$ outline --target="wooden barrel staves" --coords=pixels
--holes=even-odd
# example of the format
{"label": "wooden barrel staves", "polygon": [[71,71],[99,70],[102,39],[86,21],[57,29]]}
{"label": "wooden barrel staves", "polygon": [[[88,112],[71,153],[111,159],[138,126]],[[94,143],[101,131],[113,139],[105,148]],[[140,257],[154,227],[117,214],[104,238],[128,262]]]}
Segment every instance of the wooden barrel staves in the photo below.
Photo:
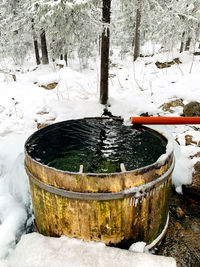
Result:
{"label": "wooden barrel staves", "polygon": [[[76,121],[80,127],[80,131],[87,135],[87,139],[92,137],[96,130],[93,126],[92,133],[85,131],[81,124],[85,120],[73,120],[54,124],[44,128],[34,133],[27,141],[25,145],[25,166],[29,179],[31,195],[36,224],[39,232],[48,236],[58,236],[65,235],[72,238],[78,238],[88,241],[100,241],[110,245],[114,245],[127,247],[134,242],[141,241],[154,245],[154,240],[159,241],[163,236],[168,223],[168,203],[171,186],[171,176],[174,166],[173,146],[165,136],[151,129],[145,127],[139,126],[142,131],[148,131],[151,135],[155,135],[160,141],[166,145],[165,153],[160,156],[156,161],[149,165],[131,170],[126,169],[126,163],[120,162],[120,171],[101,173],[84,172],[84,163],[77,172],[59,169],[52,167],[50,163],[52,159],[57,157],[64,153],[64,142],[71,149],[76,141],[73,134],[74,124]],[[82,139],[78,139],[81,146],[85,147],[89,142],[84,143]],[[66,124],[68,125],[69,141],[63,127],[66,129]],[[60,136],[55,137],[55,131],[60,132]],[[61,152],[57,150],[57,144],[61,144],[60,148]],[[110,121],[110,119],[98,119],[101,121]],[[87,119],[90,123],[94,119]],[[123,122],[116,122],[121,125]],[[129,126],[131,131],[133,126]],[[112,131],[107,131],[113,135]]]}

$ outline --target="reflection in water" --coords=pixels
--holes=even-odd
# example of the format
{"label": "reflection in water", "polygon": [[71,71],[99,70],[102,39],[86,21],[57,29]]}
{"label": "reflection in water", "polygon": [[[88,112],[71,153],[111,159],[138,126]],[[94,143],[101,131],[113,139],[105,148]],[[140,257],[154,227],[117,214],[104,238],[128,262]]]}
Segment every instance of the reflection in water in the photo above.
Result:
{"label": "reflection in water", "polygon": [[141,127],[139,129],[132,126],[125,126],[122,121],[118,120],[104,119],[82,119],[78,120],[74,120],[58,123],[45,128],[32,135],[26,145],[27,152],[31,157],[44,164],[59,169],[78,173],[80,165],[84,165],[84,173],[105,173],[120,172],[120,163],[124,163],[127,171],[146,166],[153,163],[165,152],[166,146],[166,140],[154,132]]}

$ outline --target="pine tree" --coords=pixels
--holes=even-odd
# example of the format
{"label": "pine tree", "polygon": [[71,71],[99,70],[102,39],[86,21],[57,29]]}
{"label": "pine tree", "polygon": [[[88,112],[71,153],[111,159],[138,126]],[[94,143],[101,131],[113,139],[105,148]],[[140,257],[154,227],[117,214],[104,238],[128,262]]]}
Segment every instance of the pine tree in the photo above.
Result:
{"label": "pine tree", "polygon": [[5,57],[11,58],[17,64],[23,64],[25,57],[32,45],[31,30],[30,32],[31,25],[31,21],[27,20],[26,11],[23,6],[23,0],[9,0],[7,1],[3,1],[1,7],[2,14],[1,12],[2,17],[1,24],[2,28],[1,29],[1,40],[3,40],[3,43],[1,43],[1,51]]}
{"label": "pine tree", "polygon": [[90,1],[66,0],[55,1],[45,0],[35,1],[37,0],[31,0],[28,5],[28,9],[30,13],[38,27],[43,28],[45,31],[48,42],[49,53],[53,59],[59,58],[61,54],[70,56],[71,53],[75,51],[77,52],[80,58],[88,58],[92,53],[92,47],[96,46],[97,42],[98,34],[98,26],[100,23],[98,20],[99,15],[98,10],[99,1],[95,0]]}

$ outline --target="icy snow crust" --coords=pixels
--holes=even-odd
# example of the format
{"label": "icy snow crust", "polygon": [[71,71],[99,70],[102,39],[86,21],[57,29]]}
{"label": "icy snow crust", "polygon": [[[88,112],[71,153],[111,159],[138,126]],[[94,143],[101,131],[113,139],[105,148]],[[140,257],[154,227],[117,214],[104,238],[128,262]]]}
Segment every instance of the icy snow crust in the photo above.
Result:
{"label": "icy snow crust", "polygon": [[72,239],[63,236],[60,238],[51,238],[45,237],[36,233],[34,233],[23,236],[9,260],[8,265],[3,265],[6,267],[12,266],[19,267],[54,267],[58,266],[71,267],[111,267],[118,266],[123,267],[127,266],[134,267],[175,267],[176,265],[174,258],[168,258],[160,256],[156,256],[146,253],[136,253],[125,250],[121,250],[116,248],[106,247],[103,243],[85,242],[80,240]]}
{"label": "icy snow crust", "polygon": [[[24,73],[16,72],[17,81],[13,82],[9,75],[0,74],[0,259],[0,266],[16,266],[16,262],[21,262],[21,257],[27,263],[26,267],[31,266],[33,260],[34,266],[43,266],[44,259],[50,259],[48,266],[57,266],[59,252],[64,250],[64,239],[44,238],[38,234],[24,235],[16,250],[15,246],[21,236],[31,228],[33,222],[27,177],[24,170],[24,156],[23,147],[26,140],[37,128],[38,124],[58,122],[65,120],[101,116],[104,107],[99,104],[99,77],[97,78],[99,71],[99,59],[89,62],[90,68],[81,73],[72,62],[69,62],[71,68],[57,69],[54,65],[42,66],[35,70],[35,63],[29,63],[21,69]],[[133,65],[131,56],[126,58],[121,62],[117,50],[111,57],[112,62],[117,64],[117,68],[111,67],[110,74],[117,74],[110,79],[109,101],[111,106],[109,110],[115,115],[120,116],[128,123],[131,116],[137,116],[146,112],[154,116],[180,116],[182,112],[182,107],[173,108],[173,114],[162,110],[161,105],[181,97],[185,105],[191,101],[200,101],[199,78],[199,56],[195,56],[191,74],[190,72],[193,55],[187,52],[180,54],[175,51],[138,59]],[[189,126],[179,126],[159,127],[161,132],[168,132],[173,136],[174,150],[176,164],[173,174],[173,183],[176,187],[177,191],[181,192],[181,185],[191,183],[192,167],[198,158],[188,158],[200,151],[200,147],[194,146],[185,146],[185,134],[192,135],[197,142],[200,138],[200,132]],[[153,257],[147,254],[140,254],[140,266],[154,266],[159,262],[158,266],[162,266],[169,259]],[[157,61],[170,61],[178,56],[182,64],[174,65],[169,68],[161,70],[153,64]],[[122,266],[124,259],[122,255],[128,251],[120,251],[120,257],[112,258],[115,265]],[[46,90],[39,86],[53,82],[59,82],[54,90]],[[85,266],[84,255],[75,250],[79,266]],[[66,262],[70,262],[69,246],[63,256]],[[127,266],[131,265],[137,255],[132,254],[131,259],[127,258]],[[100,245],[94,244],[93,252],[97,252]],[[56,244],[50,249],[48,244],[55,240]],[[76,266],[77,262],[71,261],[70,267]],[[29,255],[25,254],[26,250],[29,250]],[[60,260],[60,266],[65,266]],[[74,240],[70,240],[72,247]],[[178,145],[175,139],[179,141],[180,145]],[[42,249],[46,250],[43,255]],[[153,50],[148,49],[149,53]]]}

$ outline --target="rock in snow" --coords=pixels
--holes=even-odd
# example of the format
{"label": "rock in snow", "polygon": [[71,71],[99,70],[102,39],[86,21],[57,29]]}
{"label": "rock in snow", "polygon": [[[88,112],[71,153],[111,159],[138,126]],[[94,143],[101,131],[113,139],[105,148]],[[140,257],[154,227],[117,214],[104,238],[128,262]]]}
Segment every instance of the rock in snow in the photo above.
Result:
{"label": "rock in snow", "polygon": [[193,101],[189,103],[184,107],[183,112],[185,116],[200,116],[200,103],[196,101]]}

